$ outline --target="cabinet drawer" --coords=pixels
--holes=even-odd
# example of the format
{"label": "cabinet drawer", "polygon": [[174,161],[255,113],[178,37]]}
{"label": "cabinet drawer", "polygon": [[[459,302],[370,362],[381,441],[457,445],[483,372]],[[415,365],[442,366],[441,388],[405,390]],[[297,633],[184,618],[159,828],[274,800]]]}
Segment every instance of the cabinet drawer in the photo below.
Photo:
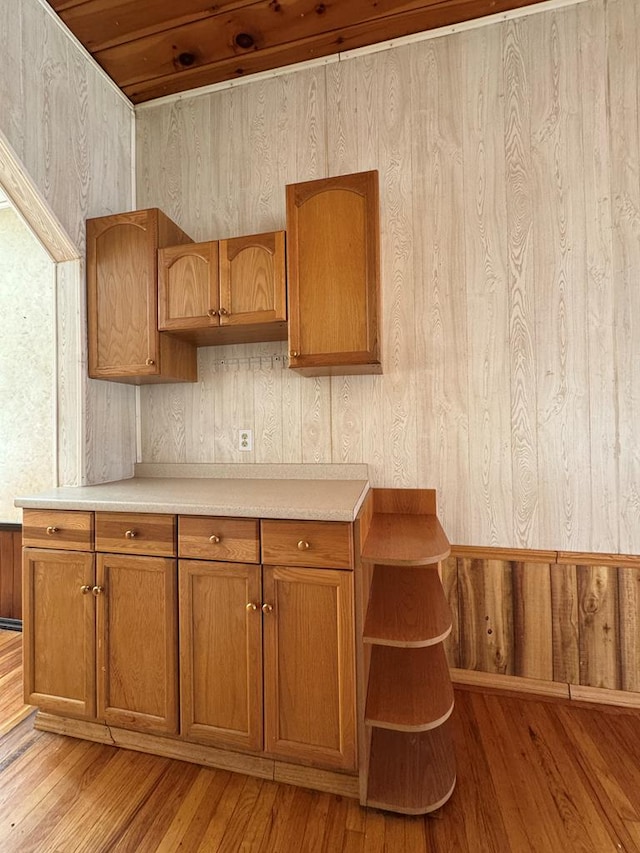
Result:
{"label": "cabinet drawer", "polygon": [[161,514],[96,512],[96,551],[165,556],[176,556],[176,516]]}
{"label": "cabinet drawer", "polygon": [[225,561],[256,563],[260,562],[258,520],[202,516],[179,516],[178,535],[178,552],[180,557]]}
{"label": "cabinet drawer", "polygon": [[60,511],[23,509],[23,545],[27,547],[34,547],[73,550],[94,551],[94,512],[76,511]]}
{"label": "cabinet drawer", "polygon": [[339,568],[353,568],[352,524],[345,522],[322,522],[262,520],[261,525],[262,549],[262,560],[263,564]]}

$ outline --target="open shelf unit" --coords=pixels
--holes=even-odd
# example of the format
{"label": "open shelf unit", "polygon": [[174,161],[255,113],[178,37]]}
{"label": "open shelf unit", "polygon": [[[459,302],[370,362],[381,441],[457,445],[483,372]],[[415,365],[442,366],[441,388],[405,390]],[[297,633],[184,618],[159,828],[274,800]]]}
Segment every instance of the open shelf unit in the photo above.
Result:
{"label": "open shelf unit", "polygon": [[455,759],[448,721],[454,706],[453,690],[443,644],[453,624],[440,579],[439,563],[449,555],[450,545],[436,515],[435,490],[374,489],[372,514],[360,557],[364,572],[368,571],[369,583],[364,584],[363,660],[365,664],[366,700],[364,710],[365,755],[361,765],[361,797],[363,804],[407,814],[423,814],[439,808],[448,800],[455,786]]}

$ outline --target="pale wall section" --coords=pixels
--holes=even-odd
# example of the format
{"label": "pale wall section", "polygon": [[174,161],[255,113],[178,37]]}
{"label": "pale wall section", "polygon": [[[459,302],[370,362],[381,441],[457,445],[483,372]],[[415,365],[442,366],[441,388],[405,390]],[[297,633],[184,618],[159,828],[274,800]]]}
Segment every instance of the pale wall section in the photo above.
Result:
{"label": "pale wall section", "polygon": [[[132,172],[131,139],[133,115],[131,106],[111,85],[54,19],[41,0],[4,0],[0,5],[0,129],[30,176],[83,256],[86,218],[132,208]],[[58,266],[56,321],[58,348],[58,445],[55,463],[61,484],[108,480],[130,475],[135,457],[135,391],[129,387],[87,380],[84,268],[73,262]]]}
{"label": "pale wall section", "polygon": [[[381,377],[301,378],[282,368],[283,345],[200,349],[200,380],[197,385],[146,388],[141,393],[142,451],[144,461],[368,462],[374,486],[437,487],[441,517],[452,541],[461,544],[632,553],[640,553],[640,361],[637,348],[640,314],[638,75],[640,67],[640,30],[635,0],[593,0],[395,49],[138,111],[138,204],[160,206],[197,240],[211,239],[285,227],[285,183],[373,168],[380,171],[381,200],[384,373]],[[235,428],[253,428],[255,451],[243,455],[236,450]]]}
{"label": "pale wall section", "polygon": [[54,396],[54,306],[55,266],[28,229],[12,209],[2,209],[0,213],[0,304],[2,308],[3,330],[0,341],[0,522],[20,522],[22,511],[12,506],[15,496],[46,490],[54,486],[55,413]]}

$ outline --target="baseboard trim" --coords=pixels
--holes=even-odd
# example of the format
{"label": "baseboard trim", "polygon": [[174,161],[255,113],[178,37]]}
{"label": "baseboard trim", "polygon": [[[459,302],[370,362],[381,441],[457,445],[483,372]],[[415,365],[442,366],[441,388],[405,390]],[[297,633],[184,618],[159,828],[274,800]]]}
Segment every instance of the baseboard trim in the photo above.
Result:
{"label": "baseboard trim", "polygon": [[640,708],[640,693],[541,680],[509,675],[489,673],[451,668],[451,682],[460,686],[476,687],[480,689],[489,689],[529,695],[534,695],[626,708]]}
{"label": "baseboard trim", "polygon": [[76,720],[39,711],[35,717],[34,727],[39,730],[101,743],[201,765],[264,779],[277,781],[356,799],[360,798],[358,776],[292,764],[257,755],[230,751],[185,741],[180,739],[115,728],[99,722]]}
{"label": "baseboard trim", "polygon": [[14,619],[6,617],[0,617],[0,629],[5,630],[11,630],[15,631],[22,632],[23,628],[22,620]]}

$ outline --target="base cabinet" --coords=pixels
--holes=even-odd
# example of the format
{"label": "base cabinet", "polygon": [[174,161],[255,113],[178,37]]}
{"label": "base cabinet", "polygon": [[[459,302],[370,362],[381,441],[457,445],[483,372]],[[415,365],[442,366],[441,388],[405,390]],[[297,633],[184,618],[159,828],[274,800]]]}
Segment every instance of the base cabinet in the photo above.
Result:
{"label": "base cabinet", "polygon": [[177,733],[177,670],[175,561],[170,559],[25,548],[24,553],[24,594],[26,604],[24,654],[25,701],[53,713],[151,732]]}
{"label": "base cabinet", "polygon": [[264,570],[265,750],[270,754],[285,759],[344,770],[356,770],[355,663],[353,609],[353,572],[328,569],[267,566]]}
{"label": "base cabinet", "polygon": [[98,677],[97,686],[97,714],[108,725],[166,734],[178,734],[177,611],[176,560],[169,558],[112,554],[97,554],[97,591],[96,600]]}
{"label": "base cabinet", "polygon": [[25,548],[23,554],[24,648],[24,682],[25,702],[60,715],[89,719],[95,718],[96,703],[95,614],[95,601],[91,591],[95,585],[95,554],[65,550]]}

